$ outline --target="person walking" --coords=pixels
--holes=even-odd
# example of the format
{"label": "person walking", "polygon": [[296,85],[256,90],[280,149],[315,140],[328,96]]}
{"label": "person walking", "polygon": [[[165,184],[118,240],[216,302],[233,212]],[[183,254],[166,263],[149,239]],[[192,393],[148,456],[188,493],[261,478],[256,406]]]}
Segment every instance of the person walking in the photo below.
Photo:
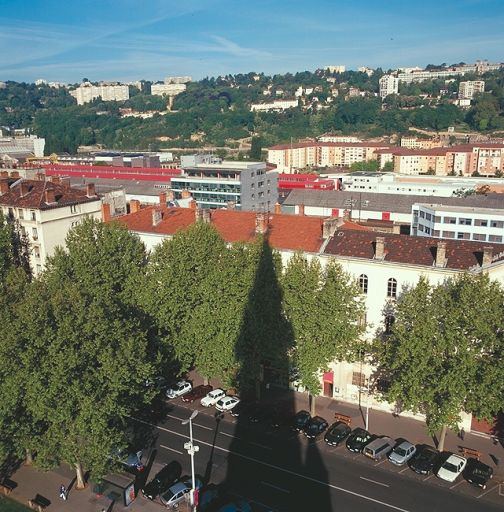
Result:
{"label": "person walking", "polygon": [[67,492],[66,487],[62,484],[60,487],[59,493],[59,497],[65,501],[67,500]]}

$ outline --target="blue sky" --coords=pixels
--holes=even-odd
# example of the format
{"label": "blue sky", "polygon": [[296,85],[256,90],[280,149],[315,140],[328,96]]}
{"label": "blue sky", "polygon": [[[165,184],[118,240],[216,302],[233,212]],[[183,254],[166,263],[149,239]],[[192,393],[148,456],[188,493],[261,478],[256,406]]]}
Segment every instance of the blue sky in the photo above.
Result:
{"label": "blue sky", "polygon": [[323,0],[0,0],[0,80],[32,81],[38,78],[76,83],[85,77],[91,80],[160,80],[169,75],[191,75],[195,79],[223,74],[255,71],[269,74],[311,70],[328,65],[345,64],[349,70],[362,66],[390,68],[437,63],[473,62],[478,59],[504,62],[504,0],[424,0],[417,2],[402,0],[363,0],[357,1]]}

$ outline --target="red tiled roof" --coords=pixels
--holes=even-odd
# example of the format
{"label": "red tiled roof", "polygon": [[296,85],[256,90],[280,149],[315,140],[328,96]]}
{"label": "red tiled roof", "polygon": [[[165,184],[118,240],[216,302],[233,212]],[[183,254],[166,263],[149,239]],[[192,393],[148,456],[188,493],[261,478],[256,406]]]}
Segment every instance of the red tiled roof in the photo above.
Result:
{"label": "red tiled roof", "polygon": [[504,149],[504,144],[485,143],[480,144],[469,144],[453,146],[449,146],[436,147],[427,149],[419,148],[393,147],[389,148],[377,149],[374,153],[385,154],[391,153],[395,155],[426,156],[443,156],[449,153],[471,153],[475,148],[482,149]]}
{"label": "red tiled roof", "polygon": [[[23,179],[6,193],[0,196],[0,204],[5,206],[21,208],[26,208],[46,210],[79,203],[85,203],[99,200],[98,196],[88,197],[85,190],[72,188],[61,184],[45,181]],[[46,203],[45,191],[50,189],[54,190],[55,198],[55,203]],[[28,192],[21,197],[21,186],[27,187]]]}
{"label": "red tiled roof", "polygon": [[[385,241],[385,261],[399,263],[427,266],[432,267],[436,257],[437,243],[442,240],[425,237],[417,237],[404,235],[377,233],[366,231],[345,230],[344,232],[338,231],[327,244],[325,254],[360,258],[374,260],[376,236],[384,237]],[[446,268],[461,270],[466,270],[476,265],[480,267],[482,260],[483,248],[490,245],[495,256],[499,255],[498,261],[504,260],[504,244],[490,244],[478,242],[442,239],[446,244]]]}
{"label": "red tiled roof", "polygon": [[[291,250],[302,250],[308,252],[318,252],[323,242],[322,236],[323,218],[319,217],[278,214],[269,214],[268,239],[272,248]],[[186,229],[195,222],[195,210],[188,208],[170,208],[162,206],[150,206],[131,214],[120,217],[116,219],[127,226],[130,231],[146,233],[152,233],[169,236],[174,235],[177,231]],[[211,210],[211,221],[226,242],[250,242],[255,239],[256,213],[231,210]],[[155,208],[162,211],[162,220],[157,226],[152,226],[152,213]]]}
{"label": "red tiled roof", "polygon": [[276,150],[295,149],[311,147],[358,147],[381,148],[388,147],[388,144],[384,143],[372,142],[348,143],[344,142],[298,142],[291,144],[281,144],[270,147],[269,150]]}

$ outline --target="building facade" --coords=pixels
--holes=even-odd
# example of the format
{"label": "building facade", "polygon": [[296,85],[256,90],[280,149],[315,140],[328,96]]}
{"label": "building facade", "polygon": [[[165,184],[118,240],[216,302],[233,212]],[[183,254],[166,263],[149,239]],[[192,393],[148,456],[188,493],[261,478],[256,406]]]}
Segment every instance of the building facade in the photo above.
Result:
{"label": "building facade", "polygon": [[290,99],[280,99],[278,100],[274,100],[271,102],[251,104],[250,109],[252,111],[281,111],[286,110],[292,108],[297,108],[299,104],[297,99],[288,100]]}
{"label": "building facade", "polygon": [[399,83],[399,79],[392,75],[385,75],[379,79],[379,94],[382,99],[386,98],[389,95],[394,94],[398,94]]}
{"label": "building facade", "polygon": [[182,175],[171,179],[171,188],[179,199],[184,191],[188,191],[200,206],[204,208],[233,208],[250,211],[272,211],[278,199],[278,173],[274,171],[268,171],[264,162],[245,162],[223,161],[210,155],[181,156]]}
{"label": "building facade", "polygon": [[460,82],[459,86],[458,99],[467,99],[472,100],[476,93],[483,93],[485,89],[485,81],[481,80],[482,81],[464,81]]}
{"label": "building facade", "polygon": [[102,200],[96,195],[94,184],[89,184],[86,190],[79,190],[60,183],[58,178],[53,182],[38,180],[19,179],[15,180],[2,178],[0,182],[0,208],[6,218],[17,223],[21,234],[28,242],[30,253],[30,263],[33,274],[37,276],[44,270],[48,257],[54,254],[56,247],[65,245],[65,239],[69,230],[78,224],[86,217],[101,219],[101,210]]}
{"label": "building facade", "polygon": [[445,239],[468,240],[500,244],[504,243],[504,209],[497,209],[443,205],[441,204],[417,203],[412,206],[412,235],[423,237],[432,237]]}
{"label": "building facade", "polygon": [[85,82],[79,86],[79,87],[69,93],[76,99],[78,105],[82,105],[86,103],[90,102],[99,97],[104,101],[123,101],[129,99],[129,88],[127,85],[113,84],[99,84],[97,87],[89,82]]}

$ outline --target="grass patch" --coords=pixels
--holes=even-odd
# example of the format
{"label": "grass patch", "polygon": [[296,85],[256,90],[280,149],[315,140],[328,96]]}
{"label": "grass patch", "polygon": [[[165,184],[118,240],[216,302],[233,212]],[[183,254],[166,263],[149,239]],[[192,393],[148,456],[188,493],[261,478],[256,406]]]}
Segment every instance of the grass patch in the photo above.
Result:
{"label": "grass patch", "polygon": [[18,502],[8,498],[4,497],[0,497],[0,512],[25,512],[30,510],[29,508],[23,505]]}

